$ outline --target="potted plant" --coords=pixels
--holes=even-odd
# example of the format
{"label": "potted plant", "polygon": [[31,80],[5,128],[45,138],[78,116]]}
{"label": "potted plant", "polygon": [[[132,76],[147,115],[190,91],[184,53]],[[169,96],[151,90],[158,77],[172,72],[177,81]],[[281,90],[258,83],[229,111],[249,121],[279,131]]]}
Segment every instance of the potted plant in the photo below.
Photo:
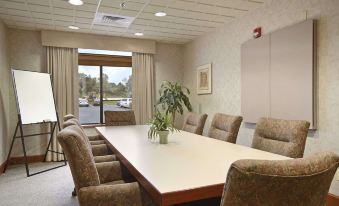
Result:
{"label": "potted plant", "polygon": [[163,114],[157,110],[153,118],[150,122],[150,128],[148,132],[148,135],[149,139],[154,139],[159,136],[159,140],[160,144],[167,144],[168,142],[168,136],[169,132],[173,132],[178,130],[175,128],[174,128],[172,119],[170,115],[168,114]]}
{"label": "potted plant", "polygon": [[178,83],[172,83],[168,81],[164,81],[161,86],[161,88],[159,92],[160,96],[160,98],[158,104],[162,105],[162,107],[165,111],[167,115],[170,114],[172,119],[172,123],[174,123],[176,114],[176,112],[180,113],[182,115],[184,110],[184,106],[189,110],[187,111],[192,111],[192,107],[189,100],[188,96],[190,93],[189,89],[183,86]]}

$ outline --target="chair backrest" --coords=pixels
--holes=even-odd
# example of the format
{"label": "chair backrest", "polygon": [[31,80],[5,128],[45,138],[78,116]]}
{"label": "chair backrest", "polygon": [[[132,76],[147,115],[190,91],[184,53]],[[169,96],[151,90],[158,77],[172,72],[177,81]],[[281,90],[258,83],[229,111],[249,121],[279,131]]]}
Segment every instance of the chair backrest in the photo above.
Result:
{"label": "chair backrest", "polygon": [[196,134],[201,135],[202,135],[204,126],[208,115],[206,114],[199,114],[191,112],[189,112],[186,116],[186,117],[183,124],[182,130]]}
{"label": "chair backrest", "polygon": [[278,154],[294,158],[298,158],[303,157],[306,141],[307,136],[310,123],[306,121],[294,120],[283,120],[268,118],[261,118],[257,123],[253,139],[252,146],[254,148]]}
{"label": "chair backrest", "polygon": [[83,135],[86,144],[91,148],[91,145],[89,140],[83,128],[79,122],[76,118],[73,118],[68,120],[63,123],[63,127],[64,129],[71,126],[77,126],[81,131],[81,132]]}
{"label": "chair backrest", "polygon": [[99,176],[95,164],[90,146],[85,142],[85,135],[79,127],[75,125],[71,125],[58,133],[57,138],[64,152],[69,163],[69,166],[71,170],[72,175],[76,190],[79,191],[79,189],[83,187],[94,186],[98,186],[100,183]]}
{"label": "chair backrest", "polygon": [[324,206],[331,182],[339,165],[339,158],[335,153],[329,152],[323,152],[306,158],[286,160],[277,160],[273,161],[265,160],[239,160],[233,163],[229,169],[221,203],[221,206],[269,206],[267,205],[282,206],[284,205],[295,206],[305,205],[310,206]]}
{"label": "chair backrest", "polygon": [[68,114],[64,116],[63,121],[66,121],[70,119],[77,118],[72,114]]}
{"label": "chair backrest", "polygon": [[78,126],[83,130],[82,126],[81,125],[77,119],[75,118],[73,118],[66,121],[64,121],[63,126],[63,128],[65,128],[72,125],[77,125]]}
{"label": "chair backrest", "polygon": [[229,142],[234,143],[236,143],[237,138],[239,129],[243,118],[240,116],[235,116],[224,114],[219,113],[215,114],[210,127],[208,134],[209,137]]}
{"label": "chair backrest", "polygon": [[112,126],[121,126],[132,125],[136,125],[135,115],[133,110],[129,110],[131,111],[106,111],[104,112],[105,120],[105,125]]}

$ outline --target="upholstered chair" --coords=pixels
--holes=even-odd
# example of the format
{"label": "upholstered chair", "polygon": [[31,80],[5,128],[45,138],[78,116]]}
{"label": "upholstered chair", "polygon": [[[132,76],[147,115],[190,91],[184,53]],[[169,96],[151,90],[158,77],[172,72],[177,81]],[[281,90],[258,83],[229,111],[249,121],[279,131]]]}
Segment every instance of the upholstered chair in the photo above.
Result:
{"label": "upholstered chair", "polygon": [[64,116],[63,119],[64,122],[68,121],[70,119],[77,118],[72,114],[68,114]]}
{"label": "upholstered chair", "polygon": [[199,114],[191,112],[189,112],[186,116],[186,117],[183,124],[182,130],[185,131],[196,134],[201,135],[202,135],[204,126],[208,115],[206,114]]}
{"label": "upholstered chair", "polygon": [[208,134],[209,137],[213,138],[232,143],[236,143],[238,132],[243,118],[240,116],[235,116],[219,113],[218,113],[214,115]]}
{"label": "upholstered chair", "polygon": [[122,180],[120,164],[118,161],[102,163],[95,163],[89,144],[86,143],[84,135],[80,128],[74,125],[72,125],[59,132],[57,138],[66,155],[73,178],[80,206],[84,206],[101,205],[105,206],[112,205],[132,205],[137,206],[142,205],[142,199],[140,189],[138,183],[126,183]]}
{"label": "upholstered chair", "polygon": [[[104,140],[98,144],[93,144],[93,142],[98,142],[98,140],[90,140],[90,138],[86,138],[85,141],[89,144],[92,149],[92,154],[93,152],[95,162],[97,163],[115,161],[118,159],[116,157],[108,147],[104,141]],[[81,125],[77,119],[73,118],[74,119],[70,119],[63,124],[63,128],[65,128],[69,126],[74,125],[78,126],[84,134],[84,136],[87,136]],[[134,179],[134,178],[125,167],[122,167],[122,171],[124,179]],[[74,191],[73,195],[77,194]]]}
{"label": "upholstered chair", "polygon": [[116,160],[116,156],[112,154],[111,150],[110,150],[106,144],[94,144],[96,145],[91,144],[84,131],[81,126],[76,119],[71,119],[63,123],[63,128],[67,128],[71,126],[77,126],[81,131],[84,135],[83,135],[85,139],[86,144],[88,144],[92,151],[92,153],[94,156],[94,158],[95,162],[99,163],[100,162],[105,162],[114,161]]}
{"label": "upholstered chair", "polygon": [[310,123],[306,121],[294,120],[282,120],[270,118],[261,118],[257,123],[253,139],[252,146],[254,148],[286,156],[293,158],[298,158],[303,157],[304,150],[309,127]]}
{"label": "upholstered chair", "polygon": [[[101,139],[100,140],[100,135],[98,135],[90,136],[86,135],[89,140],[92,146],[93,145],[105,144],[105,141]],[[68,127],[70,125],[76,125],[74,124],[78,125],[84,132],[84,130],[82,126],[79,121],[75,118],[73,118],[68,120],[63,123],[63,128]]]}
{"label": "upholstered chair", "polygon": [[339,165],[339,158],[335,153],[329,152],[323,152],[305,158],[286,160],[276,160],[272,161],[266,160],[239,160],[233,163],[229,169],[221,202],[221,206],[300,206],[324,206],[326,201],[331,182]]}
{"label": "upholstered chair", "polygon": [[[67,121],[72,119],[76,120],[78,125],[82,128],[82,126],[77,119],[73,114],[69,114],[65,115],[63,119],[64,119],[63,127],[65,127],[65,122],[67,122]],[[100,136],[101,135],[87,135],[87,136],[90,141],[93,141],[102,140]],[[67,127],[67,124],[66,125]]]}
{"label": "upholstered chair", "polygon": [[105,121],[105,125],[108,126],[123,126],[132,125],[136,125],[135,115],[133,110],[129,111],[104,111]]}

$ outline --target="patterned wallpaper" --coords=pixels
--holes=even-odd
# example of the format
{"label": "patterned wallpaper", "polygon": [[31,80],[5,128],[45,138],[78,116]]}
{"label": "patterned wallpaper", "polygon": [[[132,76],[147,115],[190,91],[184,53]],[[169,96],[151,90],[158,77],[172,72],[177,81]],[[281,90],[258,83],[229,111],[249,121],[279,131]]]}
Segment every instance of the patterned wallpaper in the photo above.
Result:
{"label": "patterned wallpaper", "polygon": [[0,165],[5,161],[7,154],[7,146],[10,142],[10,139],[6,137],[8,137],[9,127],[8,123],[9,119],[9,83],[10,79],[9,78],[10,74],[9,69],[9,54],[7,41],[8,37],[7,34],[7,30],[4,24],[0,20],[0,77]]}
{"label": "patterned wallpaper", "polygon": [[[183,46],[181,45],[161,43],[156,43],[156,53],[154,57],[155,65],[155,84],[156,102],[159,98],[159,94],[158,92],[160,88],[163,81],[167,81],[176,82],[182,83],[183,77],[183,61],[184,63],[183,54]],[[177,115],[176,120],[176,126],[180,127],[183,120],[182,116]]]}
{"label": "patterned wallpaper", "polygon": [[[34,31],[12,29],[8,29],[9,50],[10,64],[11,68],[28,70],[42,72],[46,72],[46,50],[41,44],[41,36],[40,32]],[[47,144],[47,137],[45,134],[44,137],[39,137],[27,138],[25,141],[28,155],[35,155],[44,154]],[[10,94],[10,119],[9,124],[10,128],[9,133],[11,138],[14,132],[17,121],[17,116],[16,103],[12,84],[11,83],[11,76],[10,79]],[[35,133],[46,132],[45,129],[47,129],[39,125],[28,125],[24,127],[24,133],[28,134]],[[16,140],[13,149],[12,156],[23,156],[22,147],[20,141]],[[10,146],[8,144],[7,151],[8,151]]]}
{"label": "patterned wallpaper", "polygon": [[[206,134],[214,114],[218,112],[239,115],[241,103],[240,92],[240,47],[242,43],[252,38],[251,32],[256,27],[261,25],[264,34],[305,20],[307,18],[317,19],[316,31],[318,52],[317,54],[318,94],[318,130],[314,132],[310,132],[306,147],[305,155],[320,151],[332,151],[339,154],[339,134],[338,130],[339,120],[339,48],[339,0],[273,0],[271,4],[250,13],[244,17],[227,24],[220,28],[185,45],[184,50],[184,74],[183,83],[193,91],[191,98],[195,111],[209,114],[209,116],[206,122],[204,134]],[[196,67],[206,63],[212,63],[212,89],[213,91],[211,95],[196,95]],[[247,124],[243,124],[240,130],[237,143],[248,146],[251,145],[255,125]],[[339,195],[339,184],[334,180],[330,191],[335,194]]]}

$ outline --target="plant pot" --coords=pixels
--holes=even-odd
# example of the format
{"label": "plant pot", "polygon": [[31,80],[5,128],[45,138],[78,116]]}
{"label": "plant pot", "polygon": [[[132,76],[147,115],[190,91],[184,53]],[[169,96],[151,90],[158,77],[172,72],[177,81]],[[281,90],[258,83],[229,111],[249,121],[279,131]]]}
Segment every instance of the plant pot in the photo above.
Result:
{"label": "plant pot", "polygon": [[168,142],[168,137],[169,131],[157,131],[157,133],[159,137],[159,143],[162,144],[167,144]]}

